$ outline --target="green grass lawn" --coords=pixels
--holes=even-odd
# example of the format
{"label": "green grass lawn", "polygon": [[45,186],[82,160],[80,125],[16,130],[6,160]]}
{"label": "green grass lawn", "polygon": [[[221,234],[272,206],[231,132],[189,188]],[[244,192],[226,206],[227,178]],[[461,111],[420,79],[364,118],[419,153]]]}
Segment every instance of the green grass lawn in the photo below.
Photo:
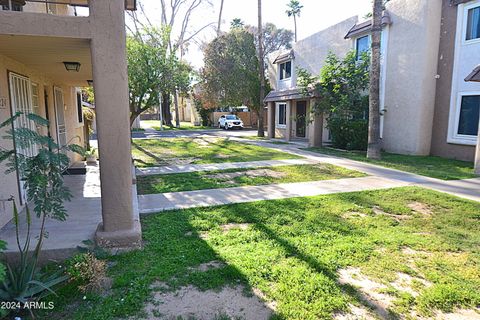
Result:
{"label": "green grass lawn", "polygon": [[[167,131],[178,130],[199,130],[212,129],[212,127],[208,126],[196,126],[190,122],[180,122],[180,128],[165,126],[163,126],[163,130]],[[161,130],[160,125],[158,120],[142,120],[141,123],[142,128],[149,128],[160,131]],[[173,122],[174,124],[175,126],[175,122]]]}
{"label": "green grass lawn", "polygon": [[[167,285],[161,291],[175,291],[184,286],[193,285],[202,290],[215,289],[243,284],[247,289],[256,288],[262,292],[266,300],[276,302],[276,319],[331,319],[333,314],[343,311],[347,312],[352,305],[362,307],[365,301],[360,294],[361,290],[353,285],[339,284],[339,273],[352,268],[382,288],[377,291],[390,299],[386,311],[394,318],[400,315],[407,317],[414,311],[421,315],[435,317],[435,310],[453,311],[456,307],[470,309],[480,304],[480,204],[424,189],[411,187],[387,190],[349,193],[182,210],[142,218],[144,249],[109,257],[109,273],[115,282],[108,295],[78,294],[71,284],[59,290],[54,298],[56,309],[49,319],[74,319],[104,320],[130,316],[139,320],[146,302],[152,294],[152,282],[161,281]],[[225,262],[224,267],[203,271],[194,269],[198,265],[214,260]],[[406,291],[394,283],[405,277],[411,280]],[[227,224],[243,224],[242,228],[223,228]],[[160,313],[162,304],[157,302]]]}
{"label": "green grass lawn", "polygon": [[[217,171],[211,171],[173,174],[146,176],[139,176],[137,185],[139,194],[150,194],[170,192],[186,191],[208,189],[224,188],[241,186],[264,185],[278,183],[286,183],[336,179],[366,176],[364,174],[329,164],[316,164],[314,165],[296,165],[260,168],[248,169],[237,169]],[[264,169],[272,173],[272,175],[267,174],[263,176],[249,173],[254,173]],[[236,176],[237,173],[243,175]]]}
{"label": "green grass lawn", "polygon": [[150,139],[134,140],[132,150],[136,165],[140,167],[158,166],[172,164],[187,164],[192,163],[197,164],[253,161],[266,160],[291,159],[297,159],[301,157],[280,151],[221,138],[163,138],[159,139]]}
{"label": "green grass lawn", "polygon": [[366,159],[366,152],[356,151],[346,151],[329,148],[308,148],[304,150],[342,157],[354,160],[366,162],[421,175],[444,180],[452,180],[465,179],[477,177],[473,171],[474,166],[472,162],[468,162],[457,160],[449,159],[433,156],[416,156],[387,153],[382,153],[382,159],[378,160]]}

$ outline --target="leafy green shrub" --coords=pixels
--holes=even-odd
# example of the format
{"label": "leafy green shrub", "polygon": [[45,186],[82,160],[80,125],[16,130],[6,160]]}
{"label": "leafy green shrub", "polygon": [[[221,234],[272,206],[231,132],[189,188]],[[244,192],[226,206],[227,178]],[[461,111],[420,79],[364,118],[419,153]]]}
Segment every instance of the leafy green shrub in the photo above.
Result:
{"label": "leafy green shrub", "polygon": [[[77,145],[59,146],[51,137],[42,135],[36,131],[22,126],[17,126],[18,121],[31,121],[37,126],[48,127],[50,122],[34,114],[27,114],[25,119],[20,119],[24,114],[19,112],[12,117],[0,124],[0,128],[11,127],[3,138],[12,140],[15,148],[11,149],[0,148],[0,162],[6,162],[7,169],[6,174],[16,172],[24,183],[28,202],[33,204],[35,214],[41,221],[41,227],[35,247],[31,251],[31,214],[28,206],[26,206],[26,237],[23,242],[19,235],[19,214],[13,197],[13,220],[15,225],[18,250],[19,254],[19,263],[14,265],[7,264],[7,271],[5,279],[0,285],[0,297],[2,301],[17,302],[22,303],[36,301],[53,292],[52,287],[64,281],[68,278],[61,269],[52,274],[44,274],[37,266],[46,234],[45,225],[46,218],[50,218],[62,221],[66,219],[67,213],[63,204],[64,200],[70,200],[72,196],[68,188],[64,185],[63,174],[70,164],[66,152],[70,151],[83,154],[83,148]],[[16,150],[35,150],[35,153],[23,153]]]}
{"label": "leafy green shrub", "polygon": [[328,121],[328,127],[331,133],[332,141],[332,145],[337,148],[348,150],[366,150],[368,143],[368,120],[353,120],[345,121],[342,119],[335,118]]}
{"label": "leafy green shrub", "polygon": [[369,81],[369,62],[368,53],[364,53],[361,59],[357,60],[355,52],[351,51],[342,60],[331,52],[327,57],[319,77],[312,76],[306,69],[298,69],[298,85],[303,88],[306,95],[315,92],[315,96],[319,97],[313,105],[312,112],[318,114],[322,113],[326,115],[327,126],[330,130],[333,147],[352,150],[366,150],[368,138],[368,114],[369,102],[367,92]]}

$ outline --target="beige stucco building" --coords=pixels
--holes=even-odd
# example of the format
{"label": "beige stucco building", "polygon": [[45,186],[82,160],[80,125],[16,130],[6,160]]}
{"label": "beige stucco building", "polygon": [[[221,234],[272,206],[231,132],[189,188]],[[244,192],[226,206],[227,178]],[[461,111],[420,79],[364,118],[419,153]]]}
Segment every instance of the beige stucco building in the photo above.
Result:
{"label": "beige stucco building", "polygon": [[[380,95],[381,101],[381,135],[383,148],[390,152],[417,155],[434,155],[470,161],[475,160],[475,150],[479,148],[478,137],[480,98],[480,86],[475,82],[468,82],[464,80],[480,62],[480,0],[391,0],[386,5],[383,21]],[[371,21],[359,22],[359,17],[353,17],[315,34],[294,44],[292,51],[275,53],[270,57],[269,74],[273,91],[267,97],[269,112],[269,137],[300,138],[308,139],[311,145],[318,145],[319,141],[328,142],[328,129],[315,128],[315,121],[298,121],[304,114],[303,105],[306,101],[308,114],[309,99],[299,95],[296,79],[296,68],[301,67],[318,76],[328,51],[343,57],[350,50],[362,51],[369,49]],[[477,170],[480,170],[480,159],[476,156]],[[319,120],[317,126],[326,126]],[[299,131],[298,126],[307,128]],[[300,102],[300,115],[297,106]],[[311,132],[318,132],[314,137]]]}
{"label": "beige stucco building", "polygon": [[[93,0],[31,1],[9,0],[0,9],[0,121],[4,121],[17,111],[26,113],[33,112],[50,120],[49,134],[61,145],[68,143],[84,144],[85,138],[79,93],[79,87],[84,87],[93,82],[96,102],[96,116],[100,164],[102,220],[96,233],[98,243],[110,247],[137,246],[141,238],[140,225],[134,214],[135,198],[132,194],[133,179],[130,139],[126,53],[125,10],[135,10],[135,0]],[[0,164],[0,200],[4,200],[13,195],[19,205],[24,206],[22,183],[15,174],[4,175],[5,167]],[[0,228],[12,218],[11,202],[1,202],[0,207]],[[0,139],[0,147],[12,149],[11,141]],[[69,154],[72,162],[82,160],[79,155]],[[20,121],[16,126],[31,126],[30,121]],[[66,70],[69,65],[73,70]]]}

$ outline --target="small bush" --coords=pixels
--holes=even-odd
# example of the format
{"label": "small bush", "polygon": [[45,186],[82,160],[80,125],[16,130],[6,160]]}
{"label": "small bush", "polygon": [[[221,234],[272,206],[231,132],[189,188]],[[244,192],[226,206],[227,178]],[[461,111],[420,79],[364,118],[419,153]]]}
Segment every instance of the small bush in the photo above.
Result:
{"label": "small bush", "polygon": [[97,259],[92,253],[87,253],[83,254],[80,254],[72,258],[67,265],[67,272],[70,276],[72,281],[77,281],[79,290],[84,293],[91,292],[103,292],[110,284],[110,280],[106,274],[106,261]]}
{"label": "small bush", "polygon": [[337,148],[348,150],[366,150],[368,143],[368,120],[352,120],[346,121],[339,119],[330,119],[328,122],[328,127],[331,133],[332,141],[332,145]]}

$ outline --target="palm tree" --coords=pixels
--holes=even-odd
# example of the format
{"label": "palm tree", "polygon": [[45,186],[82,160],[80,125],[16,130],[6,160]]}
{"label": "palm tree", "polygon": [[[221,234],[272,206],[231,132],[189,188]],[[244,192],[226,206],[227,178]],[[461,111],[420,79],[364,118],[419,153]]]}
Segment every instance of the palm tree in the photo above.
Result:
{"label": "palm tree", "polygon": [[370,78],[369,103],[369,116],[368,139],[367,158],[376,159],[381,159],[380,130],[380,92],[381,44],[382,21],[383,5],[383,0],[373,0],[373,15],[372,32],[371,55]]}
{"label": "palm tree", "polygon": [[264,56],[263,39],[262,11],[262,1],[258,0],[258,54],[259,66],[260,88],[260,101],[258,115],[258,131],[257,135],[260,137],[264,137],[264,129],[263,116],[264,112],[263,108],[264,104],[265,88],[265,71],[264,67],[265,67],[263,56]]}
{"label": "palm tree", "polygon": [[224,4],[224,0],[221,0],[219,16],[218,20],[217,31],[217,36],[221,35],[220,34],[221,28],[221,23],[223,11]]}
{"label": "palm tree", "polygon": [[291,0],[289,4],[287,5],[288,9],[286,12],[289,18],[293,16],[294,20],[295,41],[296,43],[297,41],[297,23],[296,18],[300,16],[301,10],[303,7],[298,0]]}

